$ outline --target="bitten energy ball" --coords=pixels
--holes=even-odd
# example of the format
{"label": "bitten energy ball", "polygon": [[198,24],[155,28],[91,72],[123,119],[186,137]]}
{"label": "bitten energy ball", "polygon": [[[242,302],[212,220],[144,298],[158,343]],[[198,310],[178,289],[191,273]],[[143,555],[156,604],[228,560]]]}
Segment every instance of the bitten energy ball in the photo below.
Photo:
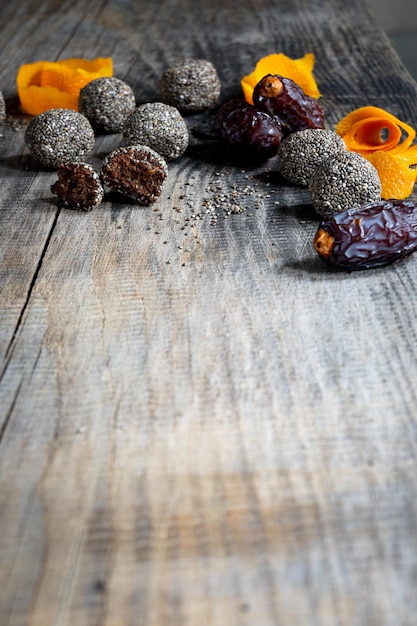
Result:
{"label": "bitten energy ball", "polygon": [[129,117],[126,122],[123,135],[130,144],[142,144],[148,146],[157,152],[167,160],[173,160],[181,156],[185,151],[188,146],[189,139],[189,135],[186,123],[177,108],[160,102],[141,104]]}
{"label": "bitten energy ball", "polygon": [[78,112],[67,109],[51,109],[33,118],[30,122],[25,133],[25,141],[33,157],[47,167],[56,168],[62,163],[70,161],[83,161],[88,154],[93,150],[95,139],[94,132],[88,119]]}
{"label": "bitten energy ball", "polygon": [[334,132],[330,130],[320,129],[307,129],[302,131],[294,132],[281,142],[278,152],[278,170],[284,177],[295,184],[305,186],[307,185],[311,176],[316,168],[324,161],[346,151],[346,146],[342,138]]}
{"label": "bitten energy ball", "polygon": [[64,163],[60,165],[57,171],[58,179],[51,187],[51,192],[57,195],[59,204],[61,206],[81,211],[90,211],[101,203],[104,195],[104,190],[98,174],[91,165],[79,162]]}
{"label": "bitten energy ball", "polygon": [[2,93],[0,90],[0,124],[1,124],[5,121],[6,117],[6,107],[4,98]]}
{"label": "bitten energy ball", "polygon": [[104,159],[101,170],[101,176],[103,181],[111,190],[116,191],[145,205],[153,204],[160,194],[168,172],[166,163],[163,157],[147,146],[143,145],[133,145],[119,148],[111,153]]}
{"label": "bitten energy ball", "polygon": [[316,168],[310,179],[308,187],[313,205],[317,213],[325,217],[348,209],[358,207],[381,199],[381,185],[378,173],[375,167],[363,157],[357,153],[346,151],[346,152],[324,162]]}
{"label": "bitten energy ball", "polygon": [[125,122],[130,113],[134,110],[136,105],[134,93],[130,86],[120,79],[113,77],[103,77],[93,80],[81,89],[78,102],[79,112],[85,115],[96,130],[108,133],[117,133],[122,131]]}
{"label": "bitten energy ball", "polygon": [[216,105],[220,96],[221,84],[216,69],[212,63],[203,59],[184,59],[169,68],[161,75],[160,82],[160,91],[163,101],[175,107],[184,112],[201,111],[207,109]]}

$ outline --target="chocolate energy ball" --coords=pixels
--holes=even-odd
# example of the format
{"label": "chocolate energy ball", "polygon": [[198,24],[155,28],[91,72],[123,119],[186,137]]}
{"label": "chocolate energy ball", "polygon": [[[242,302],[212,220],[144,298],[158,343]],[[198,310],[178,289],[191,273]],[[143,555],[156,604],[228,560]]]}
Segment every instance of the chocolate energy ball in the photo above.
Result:
{"label": "chocolate energy ball", "polygon": [[324,217],[349,209],[359,207],[371,202],[379,201],[381,197],[381,184],[377,170],[370,162],[357,153],[348,151],[341,153],[336,157],[325,161],[315,169],[310,179],[308,187],[313,205],[317,213]]}
{"label": "chocolate energy ball", "polygon": [[181,112],[192,112],[205,110],[216,105],[219,99],[221,88],[221,83],[214,65],[209,61],[202,59],[184,59],[165,70],[160,79],[160,91],[163,101],[178,108]]}
{"label": "chocolate energy ball", "polygon": [[99,175],[92,166],[86,163],[76,162],[68,162],[60,165],[57,171],[58,179],[51,187],[51,192],[57,195],[59,204],[61,206],[81,211],[90,211],[100,204],[104,195],[104,190]]}
{"label": "chocolate energy ball", "polygon": [[101,170],[101,177],[103,181],[111,190],[116,191],[145,205],[149,205],[155,202],[160,194],[168,172],[166,163],[162,156],[147,146],[143,145],[132,145],[119,148],[107,155],[103,162]]}
{"label": "chocolate energy ball", "polygon": [[62,163],[72,161],[83,161],[88,154],[93,150],[95,141],[94,132],[88,119],[78,112],[67,109],[52,109],[32,118],[25,132],[25,141],[33,157],[47,167],[56,168]]}
{"label": "chocolate energy ball", "polygon": [[128,118],[125,125],[123,134],[128,143],[133,144],[142,144],[148,146],[160,154],[165,159],[169,161],[180,157],[185,151],[188,146],[189,138],[188,129],[184,119],[177,108],[160,102],[144,103],[136,108]]}
{"label": "chocolate energy ball", "polygon": [[308,185],[309,180],[315,169],[324,161],[346,151],[346,146],[342,138],[333,131],[324,129],[306,129],[306,130],[295,132],[291,134],[282,141],[278,150],[278,169],[281,174],[292,183],[303,186]]}
{"label": "chocolate energy ball", "polygon": [[5,121],[6,117],[6,107],[4,98],[2,93],[0,90],[0,124],[1,124]]}
{"label": "chocolate energy ball", "polygon": [[130,113],[134,110],[136,105],[134,93],[130,86],[120,79],[113,77],[102,77],[92,81],[82,88],[80,92],[78,103],[79,112],[85,115],[96,130],[108,133],[117,133],[122,131],[125,122]]}

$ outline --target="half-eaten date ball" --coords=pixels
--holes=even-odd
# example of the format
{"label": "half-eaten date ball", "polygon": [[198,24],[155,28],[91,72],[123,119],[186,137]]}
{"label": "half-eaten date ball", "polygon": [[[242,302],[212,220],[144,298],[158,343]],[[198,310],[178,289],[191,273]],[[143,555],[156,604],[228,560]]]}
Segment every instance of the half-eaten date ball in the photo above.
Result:
{"label": "half-eaten date ball", "polygon": [[59,205],[61,206],[80,211],[90,211],[98,206],[103,199],[104,191],[99,175],[90,164],[79,162],[68,162],[60,165],[57,171],[58,180],[51,187],[51,192],[57,195]]}
{"label": "half-eaten date ball", "polygon": [[118,192],[127,197],[131,198],[144,205],[149,205],[154,203],[161,193],[168,171],[165,159],[149,147],[142,145],[132,145],[119,148],[107,155],[102,164],[101,175],[103,182],[113,191]]}

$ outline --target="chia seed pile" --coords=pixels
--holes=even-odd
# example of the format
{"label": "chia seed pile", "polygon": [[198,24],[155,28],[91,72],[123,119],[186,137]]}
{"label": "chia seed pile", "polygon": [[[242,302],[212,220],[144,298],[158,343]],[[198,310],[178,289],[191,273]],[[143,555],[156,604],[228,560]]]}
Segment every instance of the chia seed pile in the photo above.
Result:
{"label": "chia seed pile", "polygon": [[[202,191],[200,179],[191,174],[183,184],[177,186],[175,195],[168,196],[163,208],[158,203],[153,209],[154,218],[148,228],[164,244],[170,243],[174,234],[180,261],[182,266],[189,265],[202,242],[201,233],[203,224],[207,222],[210,227],[216,227],[220,221],[224,222],[238,215],[240,220],[245,220],[249,229],[258,216],[262,219],[263,211],[272,204],[275,208],[279,205],[278,196],[280,192],[270,180],[259,180],[254,170],[237,170],[233,165],[213,170],[208,181]],[[171,207],[171,214],[165,209],[169,203]],[[277,218],[272,217],[269,222],[278,222]],[[231,176],[235,181],[230,185]]]}

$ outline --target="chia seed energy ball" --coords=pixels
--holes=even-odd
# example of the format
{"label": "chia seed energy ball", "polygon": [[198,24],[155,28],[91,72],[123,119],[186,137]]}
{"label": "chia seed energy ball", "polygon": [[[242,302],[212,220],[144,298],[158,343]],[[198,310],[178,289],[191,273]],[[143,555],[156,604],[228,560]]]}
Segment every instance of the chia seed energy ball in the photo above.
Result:
{"label": "chia seed energy ball", "polygon": [[95,141],[94,132],[88,119],[78,112],[68,109],[51,109],[33,118],[28,125],[25,134],[25,141],[33,157],[45,166],[52,168],[58,168],[61,163],[72,161],[83,161],[88,154],[93,150]]}
{"label": "chia seed energy ball", "polygon": [[99,175],[92,166],[86,163],[76,162],[62,163],[57,170],[58,180],[51,187],[51,192],[57,195],[59,205],[61,206],[80,211],[90,211],[100,204],[104,195],[104,190]]}
{"label": "chia seed energy ball", "polygon": [[345,143],[341,137],[333,131],[324,129],[312,128],[292,133],[282,141],[278,150],[278,170],[286,179],[295,184],[303,186],[307,186],[310,178],[316,168],[324,161],[346,151],[346,147]]}
{"label": "chia seed energy ball", "polygon": [[85,115],[89,120],[94,129],[107,133],[118,133],[122,131],[125,122],[130,113],[135,109],[136,103],[134,94],[132,88],[125,82],[115,77],[101,77],[90,82],[81,89],[78,102],[78,106],[79,112]]}
{"label": "chia seed energy ball", "polygon": [[160,78],[160,93],[164,102],[176,107],[183,112],[191,112],[202,111],[210,108],[216,105],[219,99],[221,88],[221,84],[216,70],[214,66],[210,61],[202,59],[183,59],[164,71]]}
{"label": "chia seed energy ball", "polygon": [[380,200],[381,196],[381,183],[376,168],[362,156],[354,152],[347,151],[344,153],[340,153],[336,158],[328,159],[315,169],[310,179],[308,187],[313,205],[317,213],[324,217],[352,208],[362,206],[368,203]]}
{"label": "chia seed energy ball", "polygon": [[163,184],[167,176],[168,170],[166,163],[163,157],[146,145],[132,145],[118,148],[104,158],[100,174],[103,181],[110,189],[135,200],[144,205],[150,205],[156,201],[162,190]]}
{"label": "chia seed energy ball", "polygon": [[148,146],[157,152],[165,159],[169,161],[178,158],[184,153],[188,146],[189,138],[188,128],[184,119],[177,108],[160,102],[144,103],[137,107],[127,119],[123,132],[124,136],[128,143],[133,144],[142,144]]}
{"label": "chia seed energy ball", "polygon": [[6,107],[4,98],[2,93],[0,90],[0,125],[1,123],[2,125],[6,118]]}

